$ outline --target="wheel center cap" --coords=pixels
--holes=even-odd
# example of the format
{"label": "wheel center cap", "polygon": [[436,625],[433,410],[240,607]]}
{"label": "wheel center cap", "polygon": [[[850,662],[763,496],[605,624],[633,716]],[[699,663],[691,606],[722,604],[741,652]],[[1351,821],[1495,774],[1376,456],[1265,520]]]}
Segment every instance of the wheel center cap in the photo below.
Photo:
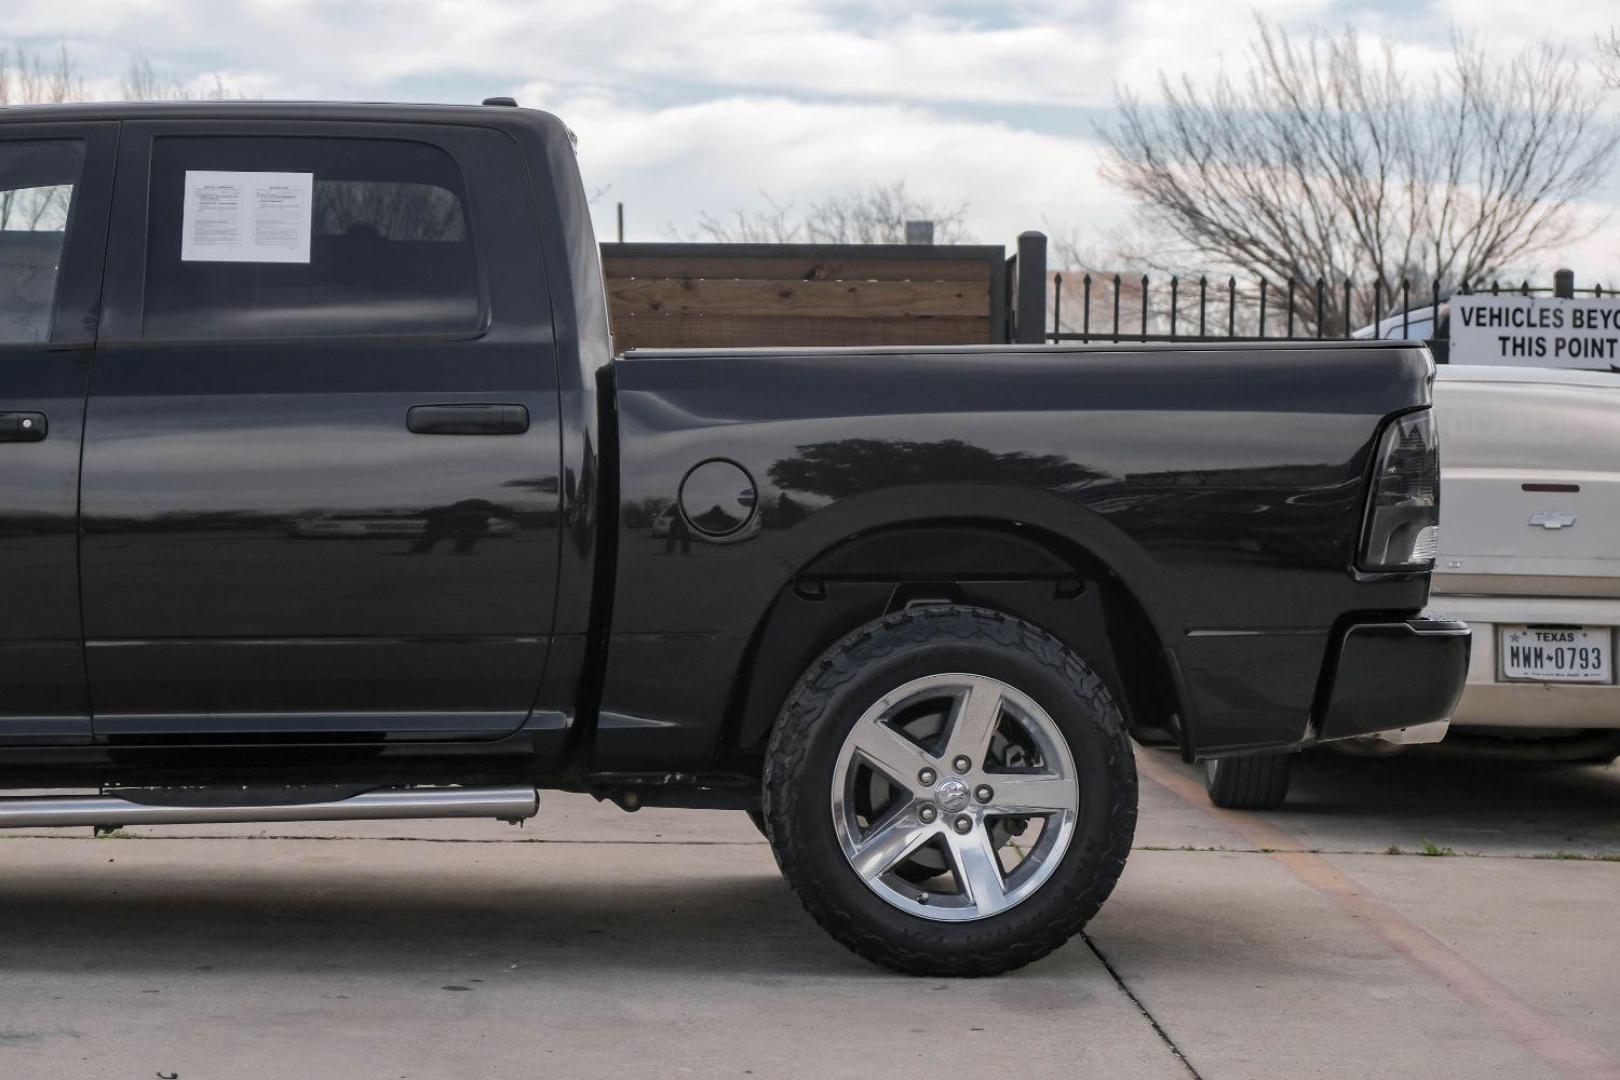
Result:
{"label": "wheel center cap", "polygon": [[941,782],[935,789],[936,800],[945,812],[956,813],[966,808],[971,797],[967,784],[960,779],[952,777]]}

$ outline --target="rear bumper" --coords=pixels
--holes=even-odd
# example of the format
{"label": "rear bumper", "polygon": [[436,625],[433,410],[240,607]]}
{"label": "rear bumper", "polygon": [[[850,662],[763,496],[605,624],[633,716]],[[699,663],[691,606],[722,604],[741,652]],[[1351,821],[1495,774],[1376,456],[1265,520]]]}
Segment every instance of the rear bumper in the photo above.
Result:
{"label": "rear bumper", "polygon": [[1467,597],[1443,597],[1446,607],[1468,621],[1474,632],[1471,664],[1466,688],[1451,718],[1456,725],[1534,729],[1620,729],[1620,685],[1526,682],[1501,680],[1496,650],[1498,625],[1542,623],[1620,627],[1620,599],[1509,596]]}
{"label": "rear bumper", "polygon": [[1470,661],[1470,627],[1457,618],[1426,612],[1406,620],[1352,624],[1343,632],[1329,666],[1314,725],[1317,740],[1329,741],[1443,721],[1450,717],[1464,689]]}

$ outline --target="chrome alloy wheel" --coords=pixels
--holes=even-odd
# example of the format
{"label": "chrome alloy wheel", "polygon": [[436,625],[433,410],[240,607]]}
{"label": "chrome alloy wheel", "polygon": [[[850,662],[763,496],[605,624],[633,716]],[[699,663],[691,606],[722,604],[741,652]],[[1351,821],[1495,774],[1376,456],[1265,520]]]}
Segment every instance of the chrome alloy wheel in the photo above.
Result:
{"label": "chrome alloy wheel", "polygon": [[831,806],[836,837],[852,868],[871,890],[894,907],[924,919],[956,922],[979,920],[1006,911],[1034,894],[1051,875],[1069,847],[1078,813],[1079,789],[1069,744],[1051,716],[1024,693],[994,678],[969,674],[939,674],[913,680],[885,695],[862,715],[845,738],[832,776]]}

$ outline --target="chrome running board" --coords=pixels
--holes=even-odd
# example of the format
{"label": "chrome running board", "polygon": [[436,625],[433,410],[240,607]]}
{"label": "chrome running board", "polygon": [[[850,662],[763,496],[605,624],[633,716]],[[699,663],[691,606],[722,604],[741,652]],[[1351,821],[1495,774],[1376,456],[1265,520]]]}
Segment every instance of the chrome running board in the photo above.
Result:
{"label": "chrome running board", "polygon": [[134,825],[154,825],[434,818],[494,818],[514,822],[534,816],[538,810],[538,791],[532,787],[466,787],[452,788],[379,789],[332,801],[263,805],[153,805],[111,795],[14,796],[0,798],[0,828],[73,827],[113,828]]}

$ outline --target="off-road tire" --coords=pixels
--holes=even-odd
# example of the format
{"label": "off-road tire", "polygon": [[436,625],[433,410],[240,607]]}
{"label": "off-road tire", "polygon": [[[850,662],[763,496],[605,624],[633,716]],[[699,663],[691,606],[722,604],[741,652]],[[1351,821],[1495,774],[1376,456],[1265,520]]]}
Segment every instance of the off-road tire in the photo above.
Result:
{"label": "off-road tire", "polygon": [[[1120,712],[1094,669],[1057,639],[1027,622],[990,610],[953,604],[913,607],[865,625],[830,648],[803,675],[784,704],[770,741],[764,771],[764,810],[776,859],[810,915],[837,940],[867,959],[905,973],[934,976],[987,976],[1022,967],[1063,945],[1095,914],[1117,881],[1132,843],[1137,809],[1137,779],[1131,747]],[[1049,880],[1020,903],[993,916],[969,922],[935,922],[895,908],[871,890],[849,864],[836,837],[829,797],[841,743],[862,714],[885,694],[915,678],[942,673],[972,673],[1006,681],[1036,701],[1057,723],[1074,759],[1079,786],[1079,813],[1069,845]]]}
{"label": "off-road tire", "polygon": [[1229,809],[1266,810],[1280,808],[1286,799],[1290,782],[1294,754],[1258,754],[1256,755],[1204,761],[1205,789],[1214,805]]}
{"label": "off-road tire", "polygon": [[769,840],[769,828],[762,811],[758,810],[749,810],[745,812],[751,822],[765,839]]}

